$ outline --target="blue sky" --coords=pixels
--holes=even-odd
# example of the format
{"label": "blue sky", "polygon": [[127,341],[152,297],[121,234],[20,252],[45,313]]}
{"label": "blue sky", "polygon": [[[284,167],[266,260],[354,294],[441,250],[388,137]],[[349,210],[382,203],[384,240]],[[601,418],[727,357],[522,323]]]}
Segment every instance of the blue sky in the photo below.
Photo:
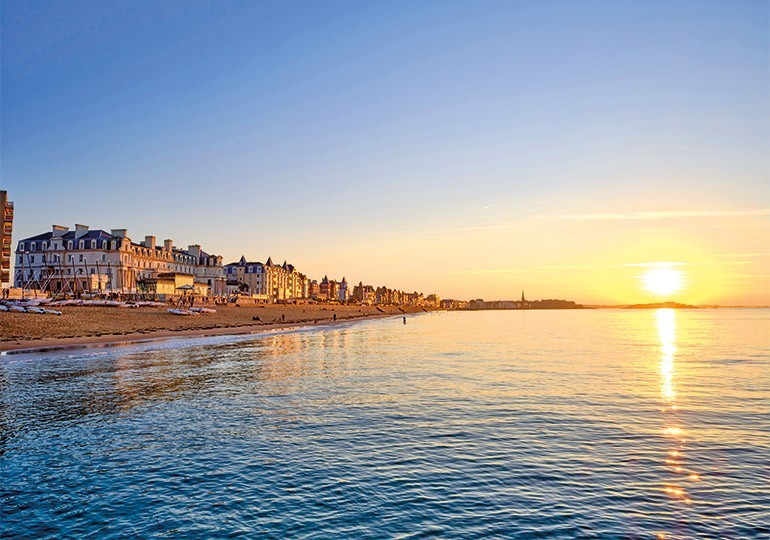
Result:
{"label": "blue sky", "polygon": [[[497,249],[551,260],[563,242],[595,244],[601,229],[570,237],[572,227],[543,224],[538,216],[663,211],[755,213],[770,206],[769,6],[767,2],[211,2],[194,1],[34,2],[2,0],[2,117],[0,183],[17,205],[16,239],[48,230],[52,223],[128,229],[136,241],[148,233],[223,254],[226,259],[288,259],[316,278],[328,274],[406,288],[426,288],[447,296],[473,296],[471,285],[446,274],[449,267],[472,272],[497,259],[505,269],[520,259],[501,259]],[[513,297],[508,291],[533,282],[531,277],[476,287],[490,296]],[[500,229],[509,226],[520,232],[467,239],[456,231]],[[708,222],[658,223],[662,236],[668,227],[701,229],[708,236]],[[749,222],[726,227],[767,227],[767,217],[761,214]],[[542,257],[522,234],[549,250]],[[741,250],[769,251],[760,241]],[[763,276],[768,270],[764,259],[752,272]],[[630,238],[643,233],[636,222],[627,231]],[[547,282],[535,287],[547,296]],[[725,251],[728,241],[711,251]]]}

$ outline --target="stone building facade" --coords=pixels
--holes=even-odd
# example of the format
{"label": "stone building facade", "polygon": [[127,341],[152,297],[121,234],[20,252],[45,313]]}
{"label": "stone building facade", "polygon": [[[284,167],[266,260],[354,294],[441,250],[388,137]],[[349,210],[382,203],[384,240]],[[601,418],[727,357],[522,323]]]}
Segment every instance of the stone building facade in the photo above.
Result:
{"label": "stone building facade", "polygon": [[143,285],[163,273],[177,272],[193,275],[199,292],[211,295],[225,295],[225,277],[221,257],[205,253],[196,244],[183,251],[174,247],[172,240],[165,240],[162,245],[156,245],[155,236],[146,236],[144,241],[137,243],[131,241],[125,229],[112,229],[109,233],[103,230],[90,230],[88,226],[77,224],[73,232],[67,227],[53,225],[52,231],[21,240],[17,244],[15,267],[15,283],[17,287],[37,289],[52,293],[81,294],[107,294],[111,293],[130,294],[145,292]]}
{"label": "stone building facade", "polygon": [[238,292],[271,302],[298,300],[307,298],[308,281],[305,275],[301,273],[292,265],[285,262],[281,265],[274,264],[269,256],[266,263],[258,262],[249,262],[243,255],[238,262],[228,264],[224,267],[229,292]]}

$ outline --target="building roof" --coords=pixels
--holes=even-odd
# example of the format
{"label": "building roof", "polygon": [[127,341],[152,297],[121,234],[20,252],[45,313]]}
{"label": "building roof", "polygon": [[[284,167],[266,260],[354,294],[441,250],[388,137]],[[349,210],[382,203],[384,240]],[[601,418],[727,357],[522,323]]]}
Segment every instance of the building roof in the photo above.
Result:
{"label": "building roof", "polygon": [[237,262],[230,263],[223,266],[231,267],[234,266],[252,266],[250,265],[259,266],[264,266],[262,262],[260,262],[246,261],[245,257],[243,255],[240,260]]}
{"label": "building roof", "polygon": [[[80,240],[103,239],[110,240],[119,238],[105,231],[96,229],[98,230],[90,230],[81,236],[76,238],[76,234],[75,231],[69,231],[58,237],[64,240]],[[19,240],[21,242],[27,242],[48,240],[54,237],[53,232],[49,231],[35,236]]]}

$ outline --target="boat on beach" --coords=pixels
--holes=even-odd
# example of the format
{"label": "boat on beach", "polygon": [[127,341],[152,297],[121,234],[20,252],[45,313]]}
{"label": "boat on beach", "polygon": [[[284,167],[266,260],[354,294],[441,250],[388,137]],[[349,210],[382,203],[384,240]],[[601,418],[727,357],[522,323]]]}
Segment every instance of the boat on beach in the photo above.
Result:
{"label": "boat on beach", "polygon": [[55,310],[43,308],[33,304],[0,304],[0,311],[5,312],[30,313],[35,314],[45,314],[61,316],[63,312]]}
{"label": "boat on beach", "polygon": [[171,314],[183,316],[195,316],[200,315],[200,313],[185,309],[171,308],[166,311]]}

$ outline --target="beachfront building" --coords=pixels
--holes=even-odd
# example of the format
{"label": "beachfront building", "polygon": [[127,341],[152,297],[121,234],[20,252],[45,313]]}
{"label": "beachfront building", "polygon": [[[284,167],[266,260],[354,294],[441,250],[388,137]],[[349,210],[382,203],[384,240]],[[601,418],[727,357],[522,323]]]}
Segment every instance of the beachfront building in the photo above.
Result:
{"label": "beachfront building", "polygon": [[313,281],[310,288],[317,287],[317,290],[313,290],[314,296],[310,296],[315,299],[345,302],[349,299],[348,286],[345,276],[341,281],[336,281],[325,276],[319,284]]}
{"label": "beachfront building", "polygon": [[307,285],[307,298],[314,299],[314,300],[319,299],[320,293],[320,286],[317,280],[308,280]]}
{"label": "beachfront building", "polygon": [[142,281],[143,292],[159,299],[164,300],[173,296],[191,292],[199,296],[202,291],[206,297],[205,290],[199,282],[197,290],[196,288],[195,275],[181,272],[170,272],[168,273],[160,273],[156,276]]}
{"label": "beachfront building", "polygon": [[2,217],[2,230],[0,233],[0,289],[10,283],[10,273],[12,242],[12,234],[14,210],[13,202],[8,201],[6,191],[0,189],[0,214]]}
{"label": "beachfront building", "polygon": [[352,296],[353,300],[359,303],[364,304],[371,305],[376,303],[376,292],[374,288],[370,285],[364,285],[360,281],[359,284],[354,286]]}
{"label": "beachfront building", "polygon": [[454,299],[440,299],[440,308],[448,310],[456,310],[467,309],[468,305],[467,301],[458,300]]}
{"label": "beachfront building", "polygon": [[234,291],[271,302],[303,299],[307,297],[307,278],[293,266],[284,261],[283,265],[276,265],[268,258],[266,263],[258,262],[249,262],[243,255],[238,262],[225,265],[225,273],[229,290]]}
{"label": "beachfront building", "polygon": [[343,275],[342,281],[338,283],[338,292],[337,297],[340,301],[345,302],[349,299],[348,283]]}
{"label": "beachfront building", "polygon": [[194,286],[201,295],[222,295],[225,290],[225,278],[221,257],[210,255],[200,250],[200,246],[192,246],[187,250],[177,249],[170,238],[158,246],[154,236],[146,236],[143,242],[135,243],[128,237],[126,229],[90,230],[88,226],[76,224],[74,232],[63,226],[53,225],[52,231],[19,241],[16,249],[15,283],[17,287],[37,289],[54,294],[134,294],[147,292],[147,285],[164,273],[180,273],[194,276]]}

